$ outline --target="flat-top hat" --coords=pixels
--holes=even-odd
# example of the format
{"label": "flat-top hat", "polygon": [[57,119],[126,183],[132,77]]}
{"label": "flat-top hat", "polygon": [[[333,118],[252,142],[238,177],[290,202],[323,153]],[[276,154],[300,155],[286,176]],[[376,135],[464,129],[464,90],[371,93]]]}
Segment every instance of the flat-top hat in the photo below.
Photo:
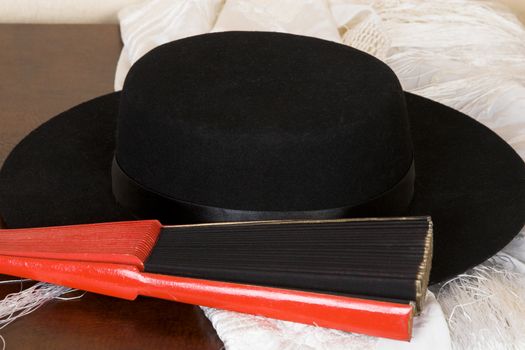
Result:
{"label": "flat-top hat", "polygon": [[123,90],[88,101],[55,117],[29,134],[10,154],[0,173],[0,210],[9,228],[45,226],[158,217],[165,224],[243,220],[431,215],[434,223],[434,257],[431,281],[437,282],[478,264],[505,246],[523,228],[525,216],[525,166],[513,149],[494,133],[470,117],[436,102],[403,91],[397,78],[387,65],[367,54],[349,47],[317,39],[286,34],[255,32],[227,32],[190,37],[158,47],[139,60],[128,74]]}

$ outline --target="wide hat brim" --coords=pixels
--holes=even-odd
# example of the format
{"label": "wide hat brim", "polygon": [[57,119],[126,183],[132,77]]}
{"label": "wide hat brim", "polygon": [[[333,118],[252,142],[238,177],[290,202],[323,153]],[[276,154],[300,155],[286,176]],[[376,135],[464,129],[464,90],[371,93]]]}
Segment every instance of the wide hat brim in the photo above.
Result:
{"label": "wide hat brim", "polygon": [[[493,132],[470,117],[438,103],[410,93],[405,93],[414,148],[416,173],[414,198],[406,215],[431,215],[434,223],[434,255],[430,283],[442,281],[482,262],[503,248],[523,228],[525,213],[525,167],[523,161],[509,145]],[[8,157],[0,173],[0,212],[9,228],[62,225],[136,219],[132,213],[118,205],[113,196],[111,185],[111,167],[115,146],[116,124],[120,93],[116,92],[83,103],[53,118],[32,132],[19,143]]]}

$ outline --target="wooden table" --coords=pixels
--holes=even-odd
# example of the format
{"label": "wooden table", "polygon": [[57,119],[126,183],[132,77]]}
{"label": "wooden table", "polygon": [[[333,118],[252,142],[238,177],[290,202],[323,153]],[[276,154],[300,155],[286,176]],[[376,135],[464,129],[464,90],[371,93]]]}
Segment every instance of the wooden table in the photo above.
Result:
{"label": "wooden table", "polygon": [[[112,91],[114,74],[121,47],[118,25],[22,25],[0,24],[0,165],[4,161],[11,149],[29,132],[53,116],[79,103],[102,94]],[[31,314],[14,322],[0,332],[5,339],[9,350],[22,349],[113,349],[221,349],[223,345],[210,323],[198,307],[166,301],[144,298],[131,302],[88,293],[77,301],[53,301]],[[0,285],[0,299],[11,292],[18,291],[20,286],[16,285]]]}

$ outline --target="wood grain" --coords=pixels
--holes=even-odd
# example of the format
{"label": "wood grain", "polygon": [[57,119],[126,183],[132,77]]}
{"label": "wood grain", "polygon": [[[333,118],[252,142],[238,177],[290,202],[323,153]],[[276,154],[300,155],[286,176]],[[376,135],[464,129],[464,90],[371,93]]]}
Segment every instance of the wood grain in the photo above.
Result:
{"label": "wood grain", "polygon": [[118,25],[16,25],[0,24],[0,165],[4,160],[11,148],[33,129],[55,115],[79,103],[105,93],[111,92],[113,88],[113,80],[116,64],[121,47]]}
{"label": "wood grain", "polygon": [[[0,24],[0,165],[16,143],[33,129],[55,115],[83,101],[112,91],[115,68],[121,46],[117,25],[24,25]],[[73,301],[53,301],[31,314],[16,321],[0,331],[7,343],[7,349],[112,349],[221,349],[223,345],[209,322],[198,307],[150,298],[141,298],[132,302],[87,293],[83,298]],[[0,285],[0,298],[21,288],[19,284]],[[7,276],[0,276],[1,280],[12,279]]]}

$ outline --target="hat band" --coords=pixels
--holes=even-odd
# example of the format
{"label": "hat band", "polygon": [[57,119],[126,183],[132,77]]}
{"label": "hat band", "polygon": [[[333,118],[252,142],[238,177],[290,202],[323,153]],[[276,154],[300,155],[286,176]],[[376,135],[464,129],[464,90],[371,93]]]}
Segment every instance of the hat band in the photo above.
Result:
{"label": "hat band", "polygon": [[118,203],[133,212],[137,217],[147,219],[157,219],[164,224],[182,224],[212,222],[239,221],[298,219],[329,219],[349,217],[397,216],[404,213],[411,201],[414,190],[415,168],[413,160],[409,169],[399,182],[390,189],[378,196],[358,205],[316,210],[294,211],[257,211],[232,209],[202,205],[169,197],[148,189],[126,174],[114,157],[112,167],[112,187],[113,193]]}

